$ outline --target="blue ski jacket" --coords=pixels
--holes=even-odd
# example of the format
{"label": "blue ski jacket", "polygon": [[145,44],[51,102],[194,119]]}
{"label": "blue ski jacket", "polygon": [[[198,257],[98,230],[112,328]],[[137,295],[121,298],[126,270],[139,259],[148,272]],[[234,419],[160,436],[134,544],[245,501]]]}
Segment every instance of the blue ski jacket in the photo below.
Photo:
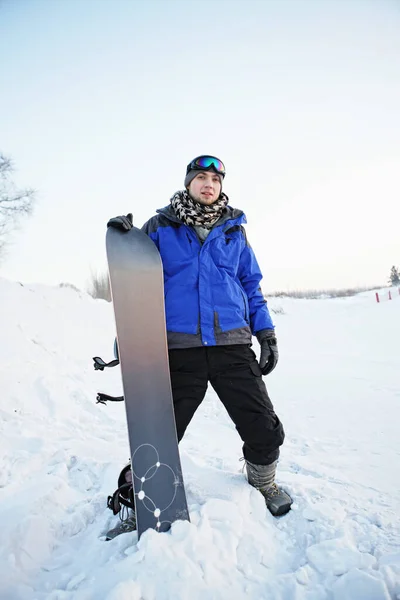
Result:
{"label": "blue ski jacket", "polygon": [[170,349],[192,347],[251,343],[252,335],[264,329],[275,329],[260,287],[262,275],[253,251],[248,243],[243,225],[247,221],[243,211],[227,206],[222,216],[213,227],[202,244],[194,228],[183,224],[170,205],[156,211],[157,215],[151,218],[142,228],[155,243],[160,253],[163,265],[166,320],[168,343]]}

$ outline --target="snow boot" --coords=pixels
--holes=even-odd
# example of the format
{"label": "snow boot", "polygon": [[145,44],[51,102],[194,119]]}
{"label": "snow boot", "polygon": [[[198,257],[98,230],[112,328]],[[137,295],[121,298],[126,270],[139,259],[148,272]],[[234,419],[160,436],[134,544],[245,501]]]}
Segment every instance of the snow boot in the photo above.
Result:
{"label": "snow boot", "polygon": [[246,460],[246,466],[248,481],[252,486],[259,490],[264,497],[268,509],[273,516],[281,516],[287,513],[290,509],[292,502],[291,497],[284,491],[279,488],[275,482],[275,477],[277,460],[269,465],[256,465]]}
{"label": "snow boot", "polygon": [[120,523],[114,528],[110,530],[106,533],[106,541],[112,540],[120,534],[125,533],[131,532],[136,530],[136,517],[134,511],[130,511],[131,514],[125,519],[120,521]]}

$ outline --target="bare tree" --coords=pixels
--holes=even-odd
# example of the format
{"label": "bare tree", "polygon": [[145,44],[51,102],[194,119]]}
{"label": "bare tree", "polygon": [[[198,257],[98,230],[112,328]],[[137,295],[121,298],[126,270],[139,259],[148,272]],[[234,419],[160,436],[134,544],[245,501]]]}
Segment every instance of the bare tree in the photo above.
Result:
{"label": "bare tree", "polygon": [[25,189],[21,190],[16,187],[11,176],[14,170],[11,159],[0,153],[0,258],[4,256],[6,245],[6,240],[8,236],[17,226],[19,219],[25,215],[31,214],[34,202],[34,190],[30,189]]}

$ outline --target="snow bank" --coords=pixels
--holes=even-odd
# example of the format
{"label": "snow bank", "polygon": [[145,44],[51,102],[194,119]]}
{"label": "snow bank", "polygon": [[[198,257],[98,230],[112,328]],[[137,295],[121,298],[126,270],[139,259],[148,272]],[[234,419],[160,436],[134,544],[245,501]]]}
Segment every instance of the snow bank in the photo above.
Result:
{"label": "snow bank", "polygon": [[400,597],[400,515],[399,434],[400,301],[376,305],[371,291],[349,299],[271,301],[283,307],[285,313],[275,316],[281,351],[280,366],[265,382],[288,434],[279,465],[279,481],[295,498],[292,512],[277,520],[267,512],[261,494],[249,487],[241,470],[241,444],[236,432],[211,389],[180,446],[191,519],[191,523],[177,522],[167,534],[146,533],[138,544],[135,532],[105,543],[101,536],[117,519],[105,508],[106,496],[115,489],[117,473],[129,455],[123,405],[96,406],[96,391],[122,393],[118,369],[94,373],[91,358],[96,355],[111,359],[114,328],[111,305],[73,290],[20,284],[0,279],[1,382],[0,415],[0,600],[168,600],[172,598],[202,600],[254,599],[277,600],[383,600]]}

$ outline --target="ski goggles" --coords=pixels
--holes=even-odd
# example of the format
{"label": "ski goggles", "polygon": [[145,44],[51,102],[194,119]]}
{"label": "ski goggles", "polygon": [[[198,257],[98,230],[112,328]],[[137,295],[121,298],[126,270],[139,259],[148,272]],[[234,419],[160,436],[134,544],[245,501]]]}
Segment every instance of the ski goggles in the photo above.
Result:
{"label": "ski goggles", "polygon": [[208,170],[212,168],[215,172],[225,177],[225,167],[222,161],[217,158],[212,156],[202,155],[192,160],[187,167],[186,174],[193,170]]}

